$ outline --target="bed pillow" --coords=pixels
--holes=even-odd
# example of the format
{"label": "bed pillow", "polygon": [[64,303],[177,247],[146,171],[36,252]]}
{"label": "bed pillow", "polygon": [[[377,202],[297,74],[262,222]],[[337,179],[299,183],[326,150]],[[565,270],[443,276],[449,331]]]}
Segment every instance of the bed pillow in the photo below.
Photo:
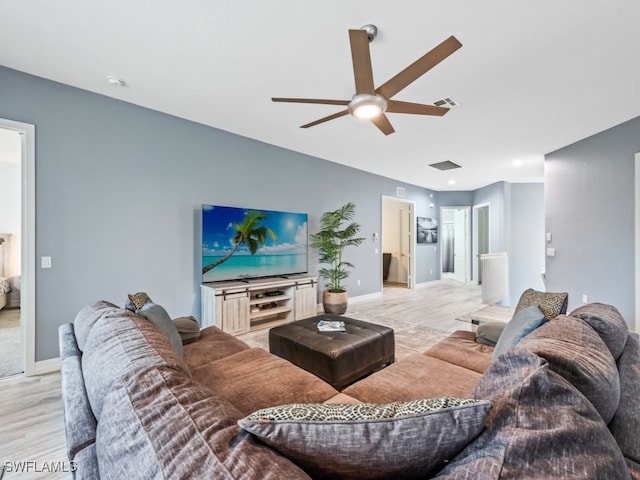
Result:
{"label": "bed pillow", "polygon": [[293,404],[259,410],[238,421],[241,427],[300,466],[314,479],[344,478],[397,479],[426,478],[439,470],[482,431],[486,417],[492,406],[488,401],[445,397],[441,398],[382,404]]}
{"label": "bed pillow", "polygon": [[495,346],[493,354],[494,359],[501,355],[516,345],[526,336],[540,326],[548,321],[545,315],[538,306],[532,306],[526,308],[515,314],[513,318],[507,323]]}

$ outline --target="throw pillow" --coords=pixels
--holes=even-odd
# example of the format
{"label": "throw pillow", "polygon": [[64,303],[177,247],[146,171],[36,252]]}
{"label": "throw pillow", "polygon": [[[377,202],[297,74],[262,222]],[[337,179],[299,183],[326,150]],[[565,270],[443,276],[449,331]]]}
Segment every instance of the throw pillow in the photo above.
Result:
{"label": "throw pillow", "polygon": [[183,345],[194,342],[200,338],[201,333],[199,324],[196,318],[192,316],[186,316],[173,319],[173,323],[174,323],[180,335]]}
{"label": "throw pillow", "polygon": [[183,356],[183,347],[182,340],[177,328],[166,311],[163,307],[148,300],[141,309],[137,309],[135,313],[147,319],[166,335],[172,345],[181,356]]}
{"label": "throw pillow", "polygon": [[543,324],[548,321],[545,315],[538,306],[532,306],[526,308],[515,314],[513,318],[508,322],[498,340],[494,349],[493,358],[496,358],[504,353],[517,344],[527,335]]}
{"label": "throw pillow", "polygon": [[152,301],[149,297],[145,292],[140,292],[133,294],[128,294],[128,300],[126,304],[125,303],[125,308],[134,312],[137,310],[142,308],[148,301],[150,302]]}
{"label": "throw pillow", "polygon": [[495,346],[507,324],[503,322],[485,322],[480,324],[477,328],[476,333],[476,342],[484,344],[490,346]]}
{"label": "throw pillow", "polygon": [[561,314],[565,314],[567,309],[568,293],[564,292],[559,293],[547,292],[541,292],[530,288],[523,292],[516,307],[514,314],[516,314],[520,311],[531,306],[538,306],[547,318],[550,320]]}
{"label": "throw pillow", "polygon": [[238,421],[240,426],[300,466],[313,478],[349,478],[393,479],[425,478],[441,469],[444,465],[482,431],[486,417],[492,406],[488,401],[445,397],[441,398],[383,404],[292,404],[260,410]]}

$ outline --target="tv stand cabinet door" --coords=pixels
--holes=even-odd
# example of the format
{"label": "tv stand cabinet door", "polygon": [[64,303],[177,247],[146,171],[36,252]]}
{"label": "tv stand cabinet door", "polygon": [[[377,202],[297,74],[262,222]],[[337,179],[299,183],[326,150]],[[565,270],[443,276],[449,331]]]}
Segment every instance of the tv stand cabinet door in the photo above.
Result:
{"label": "tv stand cabinet door", "polygon": [[227,294],[222,296],[222,330],[227,333],[235,335],[248,332],[250,330],[249,307],[249,292],[239,293]]}
{"label": "tv stand cabinet door", "polygon": [[295,320],[300,320],[306,318],[312,317],[317,315],[317,283],[313,281],[309,282],[301,283],[296,284],[295,295]]}

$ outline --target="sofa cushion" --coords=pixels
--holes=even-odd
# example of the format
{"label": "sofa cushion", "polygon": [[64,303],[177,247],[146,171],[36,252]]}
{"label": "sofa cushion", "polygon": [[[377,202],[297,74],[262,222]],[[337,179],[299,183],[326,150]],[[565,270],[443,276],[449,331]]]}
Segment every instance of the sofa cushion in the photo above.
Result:
{"label": "sofa cushion", "polygon": [[476,336],[474,332],[458,330],[454,332],[431,347],[424,354],[480,373],[484,372],[492,360],[492,356],[493,348],[481,343],[476,342]]}
{"label": "sofa cushion", "polygon": [[109,302],[103,300],[84,307],[79,311],[74,320],[74,330],[77,344],[80,351],[84,351],[86,341],[89,334],[94,325],[103,315],[116,312],[120,310],[119,307]]}
{"label": "sofa cushion", "polygon": [[565,314],[567,310],[568,297],[568,293],[564,292],[541,292],[530,288],[524,291],[521,296],[515,310],[514,315],[526,308],[533,306],[538,306],[547,318],[550,320],[561,314]]}
{"label": "sofa cushion", "polygon": [[493,407],[487,418],[485,430],[433,478],[442,479],[552,479],[624,479],[629,477],[624,458],[606,425],[591,403],[572,385],[550,369],[547,361],[518,347],[497,358],[486,371],[473,393],[474,398],[492,401]]}
{"label": "sofa cushion", "polygon": [[598,335],[590,326],[580,319],[563,315],[539,328],[522,340],[517,347],[536,354],[548,361],[550,369],[563,377],[578,389],[596,408],[606,423],[610,421],[618,407],[620,396],[620,383],[617,367],[611,353]]}
{"label": "sofa cushion", "polygon": [[93,411],[99,423],[105,396],[122,375],[130,371],[139,370],[152,366],[168,366],[190,377],[190,371],[184,360],[170,343],[166,336],[148,321],[123,308],[114,312],[105,314],[94,325],[87,339],[85,350],[82,357],[82,367],[86,390]]}
{"label": "sofa cushion", "polygon": [[252,479],[309,478],[297,466],[268,448],[255,443],[251,436],[239,428],[236,422],[242,415],[234,406],[180,372],[164,367],[150,367],[143,370],[126,372],[107,394],[102,417],[98,424],[98,460],[101,478],[154,479],[240,478]]}
{"label": "sofa cushion", "polygon": [[590,303],[592,304],[583,305],[572,311],[570,316],[579,318],[585,321],[598,333],[609,349],[616,361],[621,354],[627,340],[628,332],[628,326],[618,310],[614,306],[597,303]]}
{"label": "sofa cushion", "polygon": [[236,353],[251,348],[246,343],[214,326],[203,328],[198,340],[184,345],[184,359],[190,369],[193,369]]}
{"label": "sofa cushion", "polygon": [[137,309],[135,313],[147,319],[157,328],[166,335],[169,340],[178,353],[182,356],[184,354],[182,340],[177,328],[167,312],[162,306],[147,300],[142,307]]}
{"label": "sofa cushion", "polygon": [[449,396],[466,398],[470,395],[474,387],[480,378],[481,374],[434,357],[420,354],[412,354],[395,363],[364,378],[346,388],[343,393],[364,402],[377,403],[387,403],[399,401],[415,400],[425,398]]}
{"label": "sofa cushion", "polygon": [[640,465],[640,345],[639,336],[635,333],[630,333],[625,347],[617,362],[620,380],[620,401],[618,409],[609,425],[610,429],[625,456]]}
{"label": "sofa cushion", "polygon": [[335,389],[314,375],[260,348],[250,348],[192,369],[193,378],[212,389],[218,395],[228,400],[246,415],[256,410],[270,406],[294,403],[315,403],[324,401],[339,393]]}
{"label": "sofa cushion", "polygon": [[493,352],[493,358],[497,357],[516,345],[526,336],[549,320],[538,306],[534,305],[523,309],[514,314],[513,318],[508,322],[498,340]]}
{"label": "sofa cushion", "polygon": [[201,334],[200,326],[196,318],[192,316],[186,316],[173,319],[173,322],[176,327],[181,339],[183,345],[191,343],[199,339]]}
{"label": "sofa cushion", "polygon": [[314,478],[371,479],[401,479],[424,478],[442,468],[444,464],[480,433],[491,406],[490,402],[449,398],[438,398],[386,404],[296,404],[270,408],[256,412],[238,421],[240,426],[255,435],[262,441],[292,460]]}

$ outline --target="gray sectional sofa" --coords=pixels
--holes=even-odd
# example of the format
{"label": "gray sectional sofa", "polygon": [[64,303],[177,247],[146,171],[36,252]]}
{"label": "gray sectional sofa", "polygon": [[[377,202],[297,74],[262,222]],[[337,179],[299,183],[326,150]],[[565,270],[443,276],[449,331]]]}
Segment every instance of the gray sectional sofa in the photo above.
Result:
{"label": "gray sectional sofa", "polygon": [[181,355],[164,331],[145,318],[104,301],[84,308],[72,323],[62,325],[59,330],[62,367],[62,385],[69,459],[76,464],[76,479],[201,479],[392,478],[494,479],[560,478],[567,479],[640,479],[640,347],[638,335],[630,332],[614,306],[588,304],[566,316],[560,315],[526,335],[519,343],[494,359],[492,347],[478,343],[473,332],[458,331],[424,353],[405,358],[354,383],[340,392],[311,374],[263,350],[255,349],[214,327],[203,329],[198,339],[183,346]]}

